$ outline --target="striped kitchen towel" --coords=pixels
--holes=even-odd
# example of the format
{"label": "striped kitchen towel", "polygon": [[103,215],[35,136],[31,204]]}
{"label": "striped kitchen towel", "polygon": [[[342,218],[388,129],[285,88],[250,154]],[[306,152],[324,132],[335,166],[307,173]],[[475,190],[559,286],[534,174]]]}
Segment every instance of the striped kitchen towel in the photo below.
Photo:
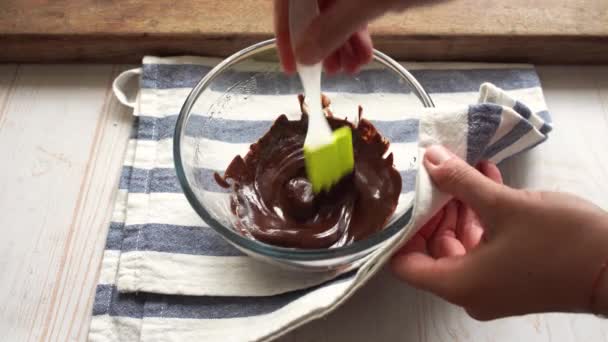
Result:
{"label": "striped kitchen towel", "polygon": [[[384,92],[384,106],[370,111],[365,98],[334,97],[332,105],[335,114],[352,113],[359,103],[366,109],[364,113],[392,143],[395,153],[395,163],[403,178],[403,196],[409,196],[414,204],[413,220],[402,231],[372,254],[358,270],[339,275],[332,273],[298,273],[259,263],[245,256],[215,234],[192,210],[182,193],[173,169],[172,150],[172,135],[179,109],[191,89],[218,60],[198,57],[161,58],[145,57],[142,69],[128,72],[116,80],[117,95],[122,102],[132,106],[137,117],[126,155],[95,298],[89,337],[91,341],[179,341],[183,340],[232,341],[271,339],[303,323],[326,314],[347,298],[382,266],[389,255],[450,198],[434,189],[423,167],[418,170],[416,164],[429,144],[441,143],[472,164],[483,158],[497,162],[530,148],[545,140],[551,128],[539,81],[534,68],[527,65],[463,64],[404,64],[432,96],[437,109],[423,110],[394,105],[398,103],[417,102],[412,93],[397,95],[389,82],[374,80]],[[247,146],[263,134],[271,121],[258,121],[245,115],[236,119],[248,121],[248,131],[235,131],[229,122],[216,121],[215,141],[225,153],[224,158],[210,158],[208,168],[222,171],[234,155],[247,150]],[[276,108],[277,113],[288,111],[294,105],[284,105],[290,100],[269,98],[262,103],[249,105],[251,110],[263,110],[268,116],[268,108]],[[141,73],[140,84],[135,96],[129,97],[124,90],[127,76]],[[363,70],[359,77],[373,77],[373,70]]]}

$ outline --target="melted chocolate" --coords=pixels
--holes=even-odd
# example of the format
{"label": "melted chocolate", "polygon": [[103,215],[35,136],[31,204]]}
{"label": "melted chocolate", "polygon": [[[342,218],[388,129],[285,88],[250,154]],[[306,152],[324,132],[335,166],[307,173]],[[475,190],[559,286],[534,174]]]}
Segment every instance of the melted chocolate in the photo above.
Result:
{"label": "melted chocolate", "polygon": [[[223,177],[215,173],[216,182],[221,186],[232,189],[231,208],[237,219],[234,227],[247,236],[273,245],[306,249],[338,247],[360,240],[381,229],[395,210],[401,189],[401,177],[394,167],[392,153],[383,159],[390,143],[380,135],[370,121],[361,118],[361,108],[359,108],[359,122],[357,128],[345,120],[334,118],[328,111],[328,121],[333,130],[348,125],[352,130],[355,165],[353,173],[344,177],[328,192],[313,194],[311,185],[306,177],[302,147],[306,134],[308,118],[304,111],[300,120],[290,122],[285,115],[280,115],[266,134],[253,144],[245,157],[236,156],[227,168]],[[324,105],[329,103],[325,98]]]}

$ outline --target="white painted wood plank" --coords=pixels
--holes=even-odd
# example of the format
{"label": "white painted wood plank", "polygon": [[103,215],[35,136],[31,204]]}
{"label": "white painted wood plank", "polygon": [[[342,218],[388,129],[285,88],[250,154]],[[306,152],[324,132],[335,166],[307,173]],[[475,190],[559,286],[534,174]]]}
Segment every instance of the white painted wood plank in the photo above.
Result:
{"label": "white painted wood plank", "polygon": [[1,278],[0,287],[0,330],[3,336],[17,341],[85,339],[96,278],[107,227],[107,219],[128,132],[125,110],[117,106],[111,95],[110,86],[115,73],[112,66],[57,66],[21,65],[2,111],[2,124],[0,128],[0,154],[2,161],[0,173],[0,227],[3,237],[0,241]]}
{"label": "white painted wood plank", "polygon": [[[512,181],[531,187],[567,191],[588,199],[608,211],[608,153],[606,149],[608,145],[608,67],[539,67],[539,74],[544,85],[547,102],[556,123],[555,137],[551,136],[556,142],[547,144],[537,151],[530,151],[539,154],[546,150],[551,159],[542,158],[543,164],[530,161],[529,156],[522,156],[521,160],[515,159],[508,165]],[[553,314],[545,315],[545,325],[555,341],[567,337],[566,341],[608,341],[608,320],[586,315]],[[525,168],[531,163],[535,165],[528,175],[514,170]],[[552,166],[555,170],[553,176],[556,180],[546,179]]]}
{"label": "white painted wood plank", "polygon": [[8,105],[9,96],[11,92],[15,89],[14,85],[16,80],[18,68],[17,65],[11,64],[4,65],[0,65],[0,129],[3,123],[6,116],[6,108]]}
{"label": "white painted wood plank", "polygon": [[[48,340],[84,340],[87,336],[95,290],[99,274],[110,218],[113,208],[122,163],[133,121],[132,110],[122,105],[116,100],[108,86],[106,94],[105,103],[98,126],[98,132],[92,145],[86,179],[83,183],[84,187],[80,194],[80,205],[73,221],[76,232],[72,237],[71,245],[72,249],[66,252],[67,258],[59,287],[61,291],[49,323]],[[126,67],[113,68],[110,78],[112,80]]]}

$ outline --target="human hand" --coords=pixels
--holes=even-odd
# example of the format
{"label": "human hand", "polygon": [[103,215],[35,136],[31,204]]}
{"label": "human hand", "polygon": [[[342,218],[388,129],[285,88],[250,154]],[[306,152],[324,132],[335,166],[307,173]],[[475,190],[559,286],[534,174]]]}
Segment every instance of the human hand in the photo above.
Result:
{"label": "human hand", "polygon": [[608,276],[604,266],[608,259],[608,214],[594,205],[574,196],[558,193],[516,190],[503,185],[500,173],[496,166],[487,162],[480,163],[479,172],[442,147],[434,146],[427,149],[424,164],[436,186],[442,191],[453,195],[455,199],[450,202],[417,233],[392,259],[391,266],[396,275],[416,287],[433,293],[454,304],[462,306],[474,319],[485,320],[521,314],[556,311],[608,313]]}
{"label": "human hand", "polygon": [[428,0],[318,0],[320,14],[313,20],[308,29],[304,30],[301,41],[295,43],[295,57],[290,38],[289,25],[289,0],[274,0],[274,25],[281,64],[285,72],[290,73],[295,72],[295,59],[304,64],[312,64],[323,61],[326,72],[333,73],[343,70],[352,73],[357,72],[361,66],[372,60],[372,41],[367,26],[368,22],[390,11],[398,11],[403,10],[407,7],[420,5],[437,1]]}

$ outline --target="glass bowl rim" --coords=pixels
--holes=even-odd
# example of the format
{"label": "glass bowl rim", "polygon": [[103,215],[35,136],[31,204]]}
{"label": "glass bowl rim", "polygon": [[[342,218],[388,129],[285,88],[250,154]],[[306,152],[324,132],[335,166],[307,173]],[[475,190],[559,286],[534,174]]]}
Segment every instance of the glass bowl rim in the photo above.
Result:
{"label": "glass bowl rim", "polygon": [[[225,70],[255,54],[269,50],[275,47],[275,38],[252,45],[235,53],[222,61],[209,71],[197,84],[189,94],[181,108],[176,124],[173,140],[173,153],[175,168],[179,182],[189,203],[205,223],[230,242],[241,248],[276,259],[284,259],[298,261],[317,261],[349,256],[369,249],[387,240],[409,223],[413,210],[412,206],[403,214],[387,227],[370,235],[368,238],[354,242],[348,245],[334,248],[318,249],[301,249],[282,247],[272,245],[246,237],[217,221],[204,207],[197,198],[191,187],[182,165],[181,144],[184,125],[190,116],[192,107],[200,95],[216,77]],[[413,76],[400,64],[380,51],[373,49],[373,59],[394,72],[408,83],[425,108],[434,107],[433,101],[425,90]]]}

